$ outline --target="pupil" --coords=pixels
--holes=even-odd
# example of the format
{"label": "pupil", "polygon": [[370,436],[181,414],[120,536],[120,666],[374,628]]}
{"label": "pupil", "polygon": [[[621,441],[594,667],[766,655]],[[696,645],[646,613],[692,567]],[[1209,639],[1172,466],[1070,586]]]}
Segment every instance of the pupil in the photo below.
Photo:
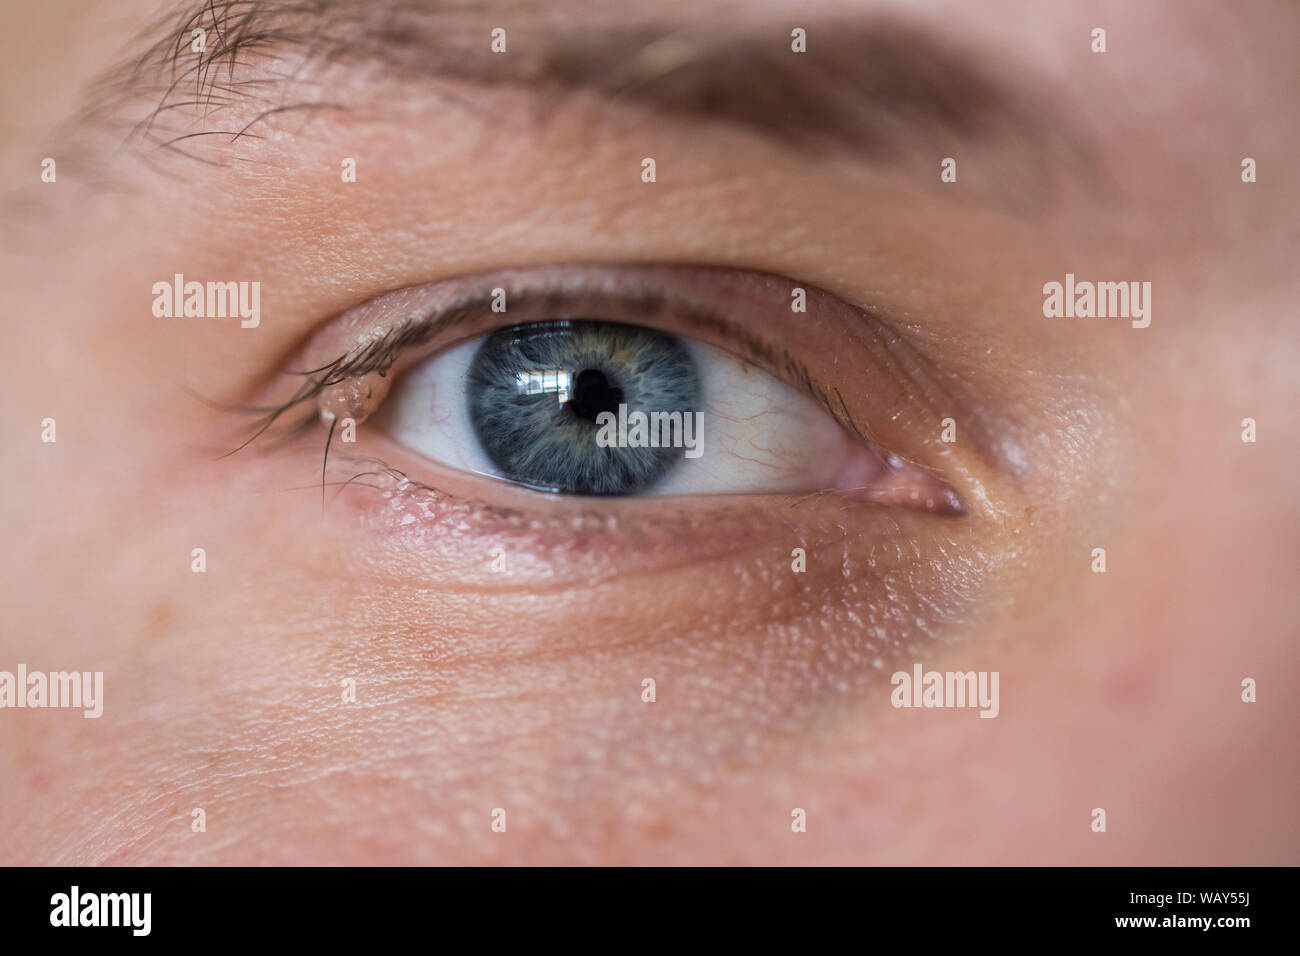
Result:
{"label": "pupil", "polygon": [[623,402],[623,390],[611,384],[605,374],[596,369],[586,369],[579,373],[574,381],[573,396],[567,405],[574,414],[581,418],[594,423],[601,412],[616,413],[618,405]]}

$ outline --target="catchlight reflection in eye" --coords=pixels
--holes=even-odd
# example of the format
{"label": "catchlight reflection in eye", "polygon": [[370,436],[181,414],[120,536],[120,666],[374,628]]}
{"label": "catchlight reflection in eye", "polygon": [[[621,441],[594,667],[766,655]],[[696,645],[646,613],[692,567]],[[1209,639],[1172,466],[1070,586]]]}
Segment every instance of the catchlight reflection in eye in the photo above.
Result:
{"label": "catchlight reflection in eye", "polygon": [[521,395],[534,395],[543,394],[554,395],[559,403],[566,403],[569,399],[571,376],[567,370],[552,369],[539,371],[538,370],[522,371],[516,374],[516,392]]}

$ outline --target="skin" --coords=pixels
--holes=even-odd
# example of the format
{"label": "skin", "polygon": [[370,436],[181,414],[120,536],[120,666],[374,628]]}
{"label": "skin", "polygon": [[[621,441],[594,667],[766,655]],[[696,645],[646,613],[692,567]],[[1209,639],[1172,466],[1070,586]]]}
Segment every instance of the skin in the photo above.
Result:
{"label": "skin", "polygon": [[[0,862],[52,864],[419,863],[1285,864],[1300,863],[1294,581],[1300,513],[1294,494],[1296,179],[1294,8],[1285,4],[999,5],[905,4],[915,22],[1061,84],[1106,170],[1106,197],[1067,183],[1044,209],[1017,213],[937,180],[940,152],[919,172],[813,158],[743,131],[574,96],[536,124],[528,91],[445,85],[475,105],[393,125],[365,107],[418,101],[420,84],[338,79],[355,112],[274,123],[268,139],[200,146],[226,166],[177,163],[168,177],[128,155],[105,176],[130,188],[88,190],[76,160],[106,162],[106,149],[53,138],[50,122],[74,108],[80,87],[157,8],[124,1],[120,18],[88,30],[75,5],[26,8],[7,39],[4,167],[22,197],[0,267],[11,361],[7,376],[3,668],[103,670],[105,716],[62,710],[0,710]],[[323,432],[275,451],[220,457],[248,436],[248,422],[191,396],[258,403],[285,399],[298,358],[337,354],[338,316],[387,292],[472,274],[566,263],[708,265],[775,273],[879,309],[938,389],[921,396],[884,370],[879,342],[817,315],[772,320],[763,331],[837,386],[880,444],[954,487],[970,510],[956,519],[835,496],[568,502],[439,469],[367,422],[329,477],[341,483],[375,457],[465,504],[404,532],[377,522],[378,493],[352,486],[320,506]],[[262,281],[262,324],[153,317],[149,288],[173,275]],[[927,669],[999,672],[1000,714],[891,708],[888,675],[920,660]],[[1152,323],[1043,317],[1041,285],[1065,276],[1152,282]],[[1111,52],[1088,53],[1089,30],[1106,25]],[[58,183],[38,182],[43,155],[60,160]],[[340,157],[358,158],[357,183],[339,182]],[[753,11],[789,35],[780,4]],[[658,182],[639,181],[643,156],[656,156]],[[1243,156],[1258,160],[1259,182],[1240,181]],[[57,443],[39,441],[43,418],[57,420]],[[958,442],[939,440],[943,417],[956,419]],[[507,833],[491,832],[493,808],[508,811]],[[792,809],[807,811],[807,833],[791,832]],[[1258,701],[1241,701],[1242,679],[1258,681]],[[194,547],[206,549],[207,572],[191,573]],[[1093,548],[1106,549],[1107,573],[1092,573]],[[1258,442],[1240,440],[1245,417],[1258,422]],[[497,548],[510,558],[508,575],[490,570]],[[807,550],[807,572],[790,570],[795,547]],[[1107,832],[1092,832],[1093,808],[1106,809]],[[606,529],[573,533],[575,516]]]}

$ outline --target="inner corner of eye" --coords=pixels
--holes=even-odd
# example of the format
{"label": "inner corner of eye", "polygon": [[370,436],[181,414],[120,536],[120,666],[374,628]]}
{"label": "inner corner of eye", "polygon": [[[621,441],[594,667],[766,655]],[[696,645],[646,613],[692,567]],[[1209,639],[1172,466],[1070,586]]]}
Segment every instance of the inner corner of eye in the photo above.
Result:
{"label": "inner corner of eye", "polygon": [[323,388],[317,398],[317,406],[321,419],[330,424],[351,422],[359,424],[371,416],[382,405],[390,390],[391,380],[384,370],[375,370],[350,377]]}
{"label": "inner corner of eye", "polygon": [[[775,375],[714,346],[651,328],[595,318],[546,320],[508,326],[434,354],[394,382],[382,415],[383,428],[396,443],[440,465],[554,493],[594,496],[765,494],[830,492],[883,502],[947,511],[953,498],[943,495],[940,486],[891,463],[843,427],[822,405]],[[355,412],[364,410],[359,387],[340,390],[331,407]]]}

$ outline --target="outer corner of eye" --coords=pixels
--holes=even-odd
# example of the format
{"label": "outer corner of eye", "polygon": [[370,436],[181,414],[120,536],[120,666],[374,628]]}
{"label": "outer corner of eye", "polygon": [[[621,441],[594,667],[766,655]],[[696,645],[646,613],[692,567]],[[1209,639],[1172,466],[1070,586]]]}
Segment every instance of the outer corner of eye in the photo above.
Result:
{"label": "outer corner of eye", "polygon": [[557,319],[509,326],[434,354],[396,381],[380,418],[393,441],[438,464],[540,490],[592,496],[789,494],[827,491],[861,499],[952,512],[959,499],[922,470],[890,461],[845,429],[824,407],[776,376],[717,347],[652,328],[599,319]]}

